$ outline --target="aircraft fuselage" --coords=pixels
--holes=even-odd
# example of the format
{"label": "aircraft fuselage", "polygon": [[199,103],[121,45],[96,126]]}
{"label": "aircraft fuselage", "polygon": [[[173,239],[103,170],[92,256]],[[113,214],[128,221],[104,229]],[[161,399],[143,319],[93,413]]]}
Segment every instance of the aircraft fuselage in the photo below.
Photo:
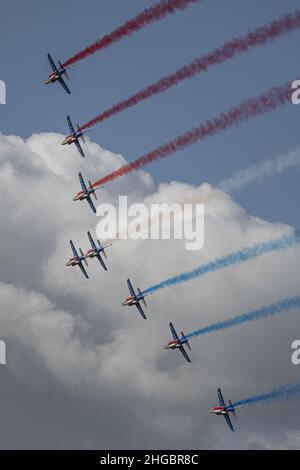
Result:
{"label": "aircraft fuselage", "polygon": [[48,84],[56,82],[62,76],[65,71],[65,69],[64,69],[60,71],[59,70],[50,74],[48,78],[45,83]]}
{"label": "aircraft fuselage", "polygon": [[207,412],[218,415],[228,415],[231,410],[232,409],[228,409],[222,406],[216,406],[212,408]]}
{"label": "aircraft fuselage", "polygon": [[97,256],[97,252],[98,254],[97,250],[93,249],[89,249],[86,254],[86,257],[92,258]]}
{"label": "aircraft fuselage", "polygon": [[74,133],[76,134],[71,134],[65,137],[64,141],[60,144],[63,145],[71,145],[73,143],[77,142],[80,137],[81,137],[82,133]]}
{"label": "aircraft fuselage", "polygon": [[87,198],[89,194],[88,193],[88,192],[81,191],[79,192],[73,197],[73,201],[81,201]]}
{"label": "aircraft fuselage", "polygon": [[178,349],[184,344],[188,342],[185,340],[170,340],[167,344],[162,347],[165,349],[172,349],[170,350]]}
{"label": "aircraft fuselage", "polygon": [[70,258],[68,262],[67,261],[66,266],[75,266],[79,264],[81,260],[77,259],[79,258],[73,257],[71,258]]}
{"label": "aircraft fuselage", "polygon": [[122,301],[122,306],[132,306],[136,304],[139,300],[142,300],[135,297],[128,297],[123,303]]}
{"label": "aircraft fuselage", "polygon": [[125,299],[126,300],[122,302],[122,306],[132,306],[136,304],[142,300],[143,298],[144,300],[144,296],[140,296],[138,295],[136,296],[132,296]]}

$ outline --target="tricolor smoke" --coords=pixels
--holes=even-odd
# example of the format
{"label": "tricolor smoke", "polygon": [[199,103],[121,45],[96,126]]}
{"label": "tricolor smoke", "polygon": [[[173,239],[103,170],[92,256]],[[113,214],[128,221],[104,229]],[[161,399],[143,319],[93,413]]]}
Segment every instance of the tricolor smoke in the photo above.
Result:
{"label": "tricolor smoke", "polygon": [[280,400],[289,398],[294,396],[300,393],[300,381],[289,385],[281,386],[276,389],[271,390],[268,392],[258,395],[254,395],[251,397],[233,403],[233,406],[239,406],[252,404],[261,402],[265,403],[269,403],[276,400]]}
{"label": "tricolor smoke", "polygon": [[131,35],[149,24],[164,18],[166,16],[173,13],[178,10],[182,10],[188,7],[192,3],[199,1],[197,0],[161,0],[161,1],[149,8],[144,10],[135,17],[117,28],[110,33],[104,36],[69,59],[61,66],[68,67],[92,54],[105,48],[127,36]]}
{"label": "tricolor smoke", "polygon": [[291,99],[291,84],[290,82],[282,86],[271,88],[267,93],[263,94],[256,98],[245,100],[238,106],[232,108],[213,119],[208,121],[167,143],[153,150],[134,161],[121,167],[113,172],[93,183],[94,187],[105,184],[131,172],[137,170],[154,161],[168,156],[186,147],[210,136],[212,136],[232,126],[237,126],[243,122],[257,116],[273,110],[283,105]]}
{"label": "tricolor smoke", "polygon": [[251,48],[262,45],[294,30],[300,26],[300,12],[298,10],[293,14],[289,14],[262,27],[258,28],[244,36],[239,37],[227,42],[222,46],[205,55],[198,58],[191,63],[182,67],[174,73],[164,77],[133,95],[127,99],[116,104],[82,126],[81,128],[85,129],[105,120],[118,113],[138,104],[140,102],[147,99],[152,96],[163,92],[184,80],[193,77],[198,74],[207,71],[210,67],[221,63],[236,56],[246,52]]}
{"label": "tricolor smoke", "polygon": [[289,248],[299,243],[300,241],[300,233],[294,232],[289,235],[286,235],[281,238],[258,243],[250,247],[245,247],[238,251],[228,255],[223,256],[206,264],[202,265],[191,271],[182,273],[174,277],[167,279],[144,290],[143,293],[148,294],[180,283],[189,281],[196,278],[201,277],[213,272],[254,259],[266,253],[275,252]]}
{"label": "tricolor smoke", "polygon": [[188,338],[197,337],[210,333],[217,331],[224,330],[236,326],[238,326],[244,323],[256,320],[274,316],[283,312],[295,309],[300,307],[300,297],[298,296],[296,297],[284,299],[270,305],[261,307],[261,308],[247,313],[241,314],[230,319],[214,323],[203,328],[197,330],[185,336]]}

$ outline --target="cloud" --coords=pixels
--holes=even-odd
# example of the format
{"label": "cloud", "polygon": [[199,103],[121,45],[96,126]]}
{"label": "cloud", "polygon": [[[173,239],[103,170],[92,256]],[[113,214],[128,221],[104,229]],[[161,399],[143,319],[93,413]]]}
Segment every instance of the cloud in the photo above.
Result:
{"label": "cloud", "polygon": [[[69,238],[84,249],[88,247],[87,230],[95,231],[98,220],[84,203],[73,203],[72,196],[78,189],[78,170],[88,177],[102,176],[124,162],[123,157],[104,150],[88,139],[84,161],[73,148],[67,149],[59,146],[60,134],[34,134],[26,142],[19,137],[0,135],[0,195],[3,206],[0,228],[1,235],[0,258],[1,266],[0,289],[1,303],[0,332],[7,345],[7,366],[12,392],[7,385],[8,408],[14,408],[9,396],[18,395],[20,389],[31,389],[35,397],[24,410],[22,425],[25,429],[27,407],[34,416],[39,402],[47,393],[47,404],[43,422],[48,431],[47,438],[37,432],[41,423],[36,422],[36,429],[15,441],[26,447],[33,447],[36,440],[41,447],[58,446],[56,439],[50,437],[55,426],[61,426],[58,432],[64,435],[64,422],[72,422],[74,410],[80,409],[74,431],[62,439],[61,447],[144,448],[245,448],[257,442],[253,437],[256,427],[260,426],[262,446],[265,438],[274,443],[284,426],[285,436],[296,433],[297,423],[295,413],[288,412],[292,403],[282,404],[280,408],[268,406],[261,419],[261,406],[240,410],[239,437],[228,436],[223,420],[208,415],[207,410],[216,402],[216,387],[222,384],[226,398],[237,400],[269,389],[279,384],[292,382],[297,376],[297,368],[290,364],[290,346],[300,328],[297,315],[290,315],[289,322],[276,318],[192,341],[191,365],[186,365],[178,352],[163,351],[162,346],[169,338],[168,322],[172,320],[177,328],[188,332],[208,324],[298,293],[300,248],[295,247],[281,253],[269,254],[255,260],[164,291],[148,297],[147,321],[142,320],[135,309],[121,307],[121,301],[127,294],[126,277],[130,277],[135,285],[143,289],[156,282],[258,241],[279,237],[291,228],[283,224],[273,224],[249,215],[230,196],[207,184],[196,187],[177,182],[156,186],[148,173],[138,172],[109,185],[99,192],[100,202],[116,203],[119,194],[128,194],[130,201],[169,202],[199,199],[199,193],[205,204],[205,247],[199,252],[185,252],[183,241],[125,241],[114,245],[108,252],[107,274],[93,261],[89,267],[90,280],[85,280],[78,269],[64,267],[70,254]],[[56,424],[51,418],[55,414]]]}

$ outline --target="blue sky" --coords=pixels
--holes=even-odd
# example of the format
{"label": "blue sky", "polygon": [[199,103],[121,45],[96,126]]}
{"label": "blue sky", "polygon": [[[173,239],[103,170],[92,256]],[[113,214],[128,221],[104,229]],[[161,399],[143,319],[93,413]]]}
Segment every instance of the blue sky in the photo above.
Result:
{"label": "blue sky", "polygon": [[[295,9],[300,4],[295,0],[253,0],[249,1],[231,0],[224,1],[210,0],[202,1],[183,12],[175,14],[146,28],[138,33],[79,63],[70,70],[72,95],[68,96],[57,86],[46,87],[43,83],[49,72],[46,55],[49,50],[55,59],[64,60],[138,12],[143,8],[152,5],[153,1],[88,0],[83,3],[76,0],[44,2],[29,0],[25,2],[2,0],[0,17],[4,18],[0,33],[2,47],[0,52],[1,70],[0,78],[7,83],[7,105],[0,107],[1,131],[26,137],[35,132],[52,131],[66,133],[65,115],[70,112],[75,122],[83,123],[113,104],[222,43]],[[233,105],[239,104],[243,98],[255,96],[275,85],[284,83],[299,76],[297,48],[300,30],[265,46],[259,47],[238,58],[211,69],[206,73],[185,82],[163,94],[150,99],[94,128],[90,137],[105,148],[122,154],[130,161]],[[156,181],[180,180],[196,184],[203,182],[216,183],[238,170],[278,153],[284,153],[299,145],[298,119],[299,107],[288,105],[283,109],[269,114],[190,147],[169,158],[147,167]],[[295,202],[299,197],[298,172],[292,170],[259,186],[252,186],[234,196],[250,213],[272,221],[278,220],[300,226],[300,219]]]}

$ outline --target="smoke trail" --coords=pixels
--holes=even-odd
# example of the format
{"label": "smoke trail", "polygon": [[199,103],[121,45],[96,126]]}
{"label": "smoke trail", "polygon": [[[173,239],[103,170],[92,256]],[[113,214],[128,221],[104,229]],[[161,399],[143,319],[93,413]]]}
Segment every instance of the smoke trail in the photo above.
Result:
{"label": "smoke trail", "polygon": [[147,25],[154,22],[162,19],[166,16],[173,13],[178,10],[182,10],[188,7],[192,3],[194,3],[199,0],[160,0],[158,3],[149,8],[144,10],[135,17],[117,28],[110,33],[104,36],[69,59],[63,64],[63,67],[67,67],[102,49],[109,47],[112,44],[120,40],[124,37],[131,35]]}
{"label": "smoke trail", "polygon": [[246,52],[251,48],[264,44],[292,31],[300,26],[300,11],[296,11],[295,13],[284,16],[262,27],[258,28],[244,36],[239,37],[227,42],[222,46],[205,55],[198,58],[189,64],[184,66],[173,73],[164,77],[133,95],[127,99],[116,104],[82,126],[81,128],[85,129],[105,120],[118,113],[131,107],[152,96],[163,92],[182,81],[203,72],[207,71],[211,66],[219,64],[238,55]]}
{"label": "smoke trail", "polygon": [[239,106],[232,108],[213,119],[208,121],[167,143],[147,153],[131,163],[124,165],[118,169],[97,181],[92,186],[102,185],[124,175],[141,168],[155,160],[166,157],[180,150],[209,136],[212,136],[232,126],[236,126],[249,119],[275,109],[289,101],[291,97],[291,84],[289,83],[279,87],[273,87],[266,93],[254,98],[243,101]]}
{"label": "smoke trail", "polygon": [[271,390],[268,392],[258,395],[254,395],[251,397],[233,403],[234,408],[235,407],[252,404],[260,402],[269,403],[275,400],[280,400],[288,398],[294,396],[300,392],[300,381],[289,385],[281,386],[276,389]]}
{"label": "smoke trail", "polygon": [[284,155],[278,155],[274,157],[252,166],[246,169],[238,171],[237,173],[230,178],[224,180],[217,185],[217,188],[229,194],[236,192],[253,183],[263,183],[266,178],[278,175],[291,168],[297,167],[300,168],[300,146],[296,150]]}
{"label": "smoke trail", "polygon": [[271,317],[284,311],[289,310],[300,307],[300,297],[298,296],[296,297],[284,299],[270,305],[261,307],[261,308],[250,312],[239,315],[233,318],[215,323],[186,335],[187,338],[198,337],[215,331],[224,330],[236,326],[243,324],[243,323],[264,318]]}
{"label": "smoke trail", "polygon": [[147,294],[173,285],[191,280],[205,275],[211,272],[213,272],[247,261],[252,260],[266,253],[274,252],[288,248],[300,242],[300,233],[294,232],[289,235],[285,235],[281,238],[255,244],[251,247],[246,247],[234,253],[220,257],[191,271],[183,273],[171,278],[167,279],[144,290],[143,293]]}

